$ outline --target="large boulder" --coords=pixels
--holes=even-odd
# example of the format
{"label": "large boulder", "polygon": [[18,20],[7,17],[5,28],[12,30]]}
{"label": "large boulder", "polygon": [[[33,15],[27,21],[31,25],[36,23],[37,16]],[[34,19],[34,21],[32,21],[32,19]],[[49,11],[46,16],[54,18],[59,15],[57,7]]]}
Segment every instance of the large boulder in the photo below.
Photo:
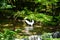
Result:
{"label": "large boulder", "polygon": [[52,32],[52,37],[55,38],[60,38],[60,32],[58,31],[53,33]]}

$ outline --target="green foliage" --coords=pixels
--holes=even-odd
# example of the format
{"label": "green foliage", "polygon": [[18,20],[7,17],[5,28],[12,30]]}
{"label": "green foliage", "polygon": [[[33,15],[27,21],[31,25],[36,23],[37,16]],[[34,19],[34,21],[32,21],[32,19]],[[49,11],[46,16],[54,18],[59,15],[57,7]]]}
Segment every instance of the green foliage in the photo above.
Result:
{"label": "green foliage", "polygon": [[0,40],[13,40],[14,39],[14,35],[17,34],[15,32],[8,29],[4,29],[4,32],[1,32],[0,35]]}
{"label": "green foliage", "polygon": [[47,5],[48,4],[54,3],[59,1],[57,0],[35,0],[35,2],[40,2]]}
{"label": "green foliage", "polygon": [[52,33],[43,33],[42,36],[42,38],[52,38]]}
{"label": "green foliage", "polygon": [[0,9],[6,9],[16,7],[13,5],[8,4],[8,0],[1,0],[0,3]]}
{"label": "green foliage", "polygon": [[44,22],[46,22],[51,21],[52,17],[53,16],[50,16],[40,13],[36,14],[31,14],[28,16],[26,17],[29,19],[33,19],[37,21]]}
{"label": "green foliage", "polygon": [[17,11],[14,15],[15,19],[17,17],[23,17],[23,18],[27,16],[28,15],[32,14],[32,11],[27,10],[29,11],[26,10],[23,10],[21,11]]}
{"label": "green foliage", "polygon": [[52,35],[52,33],[46,33],[42,34],[42,36],[43,40],[53,40]]}
{"label": "green foliage", "polygon": [[[46,24],[51,24],[51,25],[55,25],[57,22],[54,22],[55,19],[53,21],[53,11],[56,11],[54,10],[52,11],[52,8],[54,6],[54,9],[56,8],[58,8],[58,5],[57,2],[59,2],[59,0],[2,0],[2,1],[0,1],[0,9],[9,9],[10,8],[10,9],[13,9],[13,7],[15,7],[15,9],[14,10],[18,11],[15,14],[13,14],[15,18],[20,17],[24,18],[27,17],[27,19],[31,20],[32,19],[36,21],[39,21]],[[60,19],[59,20],[60,16],[57,16],[56,18],[58,19],[58,21],[60,21]],[[21,10],[20,12],[19,10]],[[52,16],[50,16],[52,14]],[[9,13],[7,14],[8,15]],[[57,13],[55,14],[56,15]],[[29,6],[29,5],[31,5]],[[23,4],[24,4],[24,5]],[[15,5],[15,6],[14,6]],[[17,9],[17,10],[16,9]],[[11,14],[12,14],[12,13]],[[47,14],[47,15],[46,15]],[[55,16],[54,16],[55,17]]]}
{"label": "green foliage", "polygon": [[24,18],[27,17],[27,19],[31,20],[32,19],[36,21],[40,21],[40,22],[49,24],[52,20],[53,17],[45,14],[36,12],[28,11],[29,10],[25,11],[27,10],[21,10],[23,11],[18,11],[17,14],[16,12],[14,16],[15,18],[22,17]]}
{"label": "green foliage", "polygon": [[60,13],[58,17],[57,15],[56,17],[60,22]]}

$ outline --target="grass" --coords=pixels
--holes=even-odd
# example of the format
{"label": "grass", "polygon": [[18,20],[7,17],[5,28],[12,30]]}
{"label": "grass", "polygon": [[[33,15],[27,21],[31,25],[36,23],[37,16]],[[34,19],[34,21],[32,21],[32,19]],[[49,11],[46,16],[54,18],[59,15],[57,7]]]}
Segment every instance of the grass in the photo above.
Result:
{"label": "grass", "polygon": [[54,38],[56,39],[52,39],[55,40],[60,40],[60,38]]}
{"label": "grass", "polygon": [[60,38],[45,38],[47,39],[43,39],[46,40],[60,40]]}

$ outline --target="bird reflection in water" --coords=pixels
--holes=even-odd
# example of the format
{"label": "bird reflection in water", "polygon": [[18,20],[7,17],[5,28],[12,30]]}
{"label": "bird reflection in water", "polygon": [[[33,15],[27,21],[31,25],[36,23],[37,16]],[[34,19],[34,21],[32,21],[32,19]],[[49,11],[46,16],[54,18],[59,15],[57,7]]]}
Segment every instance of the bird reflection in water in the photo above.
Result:
{"label": "bird reflection in water", "polygon": [[26,18],[24,19],[27,24],[31,26],[26,26],[25,28],[25,32],[28,33],[29,33],[29,30],[33,30],[33,28],[34,20],[30,21],[26,19],[28,18]]}

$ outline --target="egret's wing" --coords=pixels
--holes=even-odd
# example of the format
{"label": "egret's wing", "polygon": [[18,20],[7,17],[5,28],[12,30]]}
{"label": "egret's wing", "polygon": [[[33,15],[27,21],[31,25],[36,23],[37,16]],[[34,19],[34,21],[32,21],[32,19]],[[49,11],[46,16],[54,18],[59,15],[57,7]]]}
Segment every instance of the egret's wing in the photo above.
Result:
{"label": "egret's wing", "polygon": [[32,20],[32,23],[34,23],[34,20]]}
{"label": "egret's wing", "polygon": [[28,20],[25,20],[27,24],[32,24],[33,26],[34,20],[31,21],[33,22],[29,22]]}
{"label": "egret's wing", "polygon": [[27,24],[31,23],[27,20],[25,20]]}

